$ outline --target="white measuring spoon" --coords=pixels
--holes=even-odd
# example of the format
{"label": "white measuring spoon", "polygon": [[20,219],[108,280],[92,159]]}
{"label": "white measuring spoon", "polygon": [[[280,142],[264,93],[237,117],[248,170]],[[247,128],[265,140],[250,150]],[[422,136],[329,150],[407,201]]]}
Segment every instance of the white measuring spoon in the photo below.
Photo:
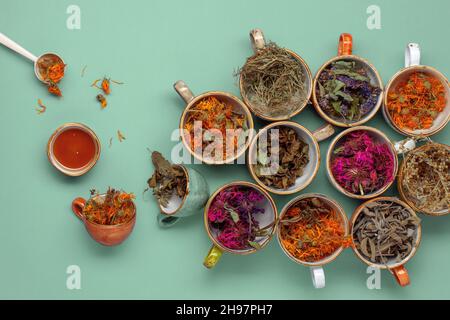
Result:
{"label": "white measuring spoon", "polygon": [[24,48],[2,33],[0,33],[0,43],[30,60],[34,63],[34,69],[36,77],[43,83],[47,83],[49,81],[44,80],[41,75],[39,71],[39,62],[46,58],[55,58],[64,64],[63,60],[60,56],[55,53],[49,52],[45,53],[38,57],[37,57]]}

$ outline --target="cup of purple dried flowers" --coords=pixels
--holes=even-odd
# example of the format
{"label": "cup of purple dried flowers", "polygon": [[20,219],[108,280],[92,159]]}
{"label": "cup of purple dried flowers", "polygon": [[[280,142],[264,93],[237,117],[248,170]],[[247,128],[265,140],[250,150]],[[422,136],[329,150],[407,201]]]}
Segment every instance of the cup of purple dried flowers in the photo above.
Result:
{"label": "cup of purple dried flowers", "polygon": [[365,263],[370,266],[389,270],[400,286],[406,286],[410,284],[408,272],[404,266],[415,254],[420,244],[421,236],[421,222],[414,211],[409,205],[395,197],[378,197],[365,202],[355,209],[350,222],[351,227],[352,245],[353,250],[358,258]]}
{"label": "cup of purple dried flowers", "polygon": [[343,32],[340,36],[337,56],[329,60],[322,65],[315,76],[313,83],[312,102],[318,114],[331,124],[342,127],[352,127],[360,125],[370,120],[376,113],[381,106],[382,102],[382,98],[383,86],[381,78],[375,67],[366,60],[358,56],[352,54],[352,35]]}
{"label": "cup of purple dried flowers", "polygon": [[352,198],[361,199],[366,199],[373,198],[380,195],[390,187],[394,181],[398,168],[398,162],[397,155],[415,148],[415,142],[411,139],[404,140],[395,144],[391,142],[387,136],[379,130],[368,126],[360,126],[345,130],[338,135],[331,143],[327,153],[327,175],[332,185],[339,191]]}
{"label": "cup of purple dried flowers", "polygon": [[205,268],[213,268],[217,263],[224,252],[242,255],[250,254],[258,251],[268,244],[272,237],[276,227],[277,215],[277,209],[275,203],[268,193],[263,189],[255,184],[243,181],[237,181],[225,185],[219,188],[210,198],[205,207],[204,214],[204,222],[207,233],[213,243],[209,252],[204,261]]}
{"label": "cup of purple dried flowers", "polygon": [[247,160],[247,164],[250,174],[259,185],[266,190],[275,194],[282,195],[292,194],[300,191],[306,188],[314,179],[318,172],[320,164],[320,155],[319,142],[328,138],[334,134],[334,127],[329,124],[323,126],[312,132],[299,124],[291,121],[278,121],[270,124],[261,129],[250,144]]}

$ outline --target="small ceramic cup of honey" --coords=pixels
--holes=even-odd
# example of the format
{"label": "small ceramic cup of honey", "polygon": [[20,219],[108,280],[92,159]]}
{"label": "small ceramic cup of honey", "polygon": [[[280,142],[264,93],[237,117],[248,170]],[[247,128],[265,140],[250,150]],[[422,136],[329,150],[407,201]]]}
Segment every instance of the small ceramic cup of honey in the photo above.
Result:
{"label": "small ceramic cup of honey", "polygon": [[[295,122],[289,121],[279,121],[270,124],[261,129],[252,141],[249,148],[247,160],[247,165],[250,173],[254,180],[264,189],[272,193],[280,195],[286,195],[296,193],[306,188],[314,179],[318,172],[320,165],[320,155],[319,142],[325,140],[333,135],[335,131],[333,126],[329,124],[323,126],[312,132],[306,128]],[[266,151],[260,145],[267,145],[268,141],[273,139],[268,137],[270,132],[278,132],[271,130],[276,130],[281,127],[286,127],[294,130],[300,140],[306,143],[308,147],[308,162],[305,167],[302,175],[298,177],[293,185],[285,189],[282,189],[267,185],[257,174],[257,165],[260,159],[259,155],[264,155],[264,159],[268,159],[270,163],[272,155],[268,156]],[[276,159],[274,164],[277,168],[282,159]],[[272,173],[267,173],[271,175]]]}
{"label": "small ceramic cup of honey", "polygon": [[[414,230],[411,230],[413,237],[413,243],[409,253],[405,258],[398,262],[395,258],[387,258],[387,260],[384,264],[371,262],[364,254],[361,249],[355,245],[352,246],[353,251],[359,259],[368,265],[374,267],[381,269],[387,269],[393,275],[400,286],[406,286],[410,284],[410,281],[408,273],[404,265],[414,256],[420,244],[421,238],[421,226],[419,223]],[[416,214],[412,208],[409,205],[395,197],[380,197],[368,200],[356,208],[350,220],[350,234],[351,234],[353,243],[355,243],[355,230],[358,222],[358,218],[364,210],[367,210],[367,206],[375,202],[385,201],[394,203],[409,211],[410,215],[418,219]]]}
{"label": "small ceramic cup of honey", "polygon": [[[405,53],[405,66],[392,77],[388,83],[384,93],[383,116],[390,126],[399,133],[403,135],[415,137],[427,137],[437,133],[445,127],[450,119],[450,88],[448,80],[443,74],[434,68],[429,66],[421,65],[420,60],[421,54],[419,45],[416,43],[410,43],[406,46]],[[408,86],[415,90],[412,101],[407,100]]]}
{"label": "small ceramic cup of honey", "polygon": [[[312,193],[307,193],[296,197],[287,203],[281,211],[278,223],[277,234],[278,241],[280,246],[283,251],[292,261],[310,268],[311,275],[313,286],[318,289],[324,288],[326,284],[323,266],[330,263],[337,258],[344,249],[345,240],[349,234],[349,229],[348,220],[343,208],[334,200],[322,194]],[[300,259],[293,254],[297,250],[303,246],[305,242],[315,241],[310,238],[310,234],[320,237],[320,232],[311,227],[310,233],[306,233],[302,235],[291,234],[285,229],[289,224],[297,222],[287,217],[288,212],[293,208],[297,206],[300,202],[306,200],[319,200],[321,204],[326,206],[327,210],[335,214],[334,220],[340,222],[341,228],[341,239],[342,245],[336,247],[334,251],[316,261],[308,261]],[[307,212],[300,212],[300,214],[312,214]],[[296,239],[301,235],[302,239]],[[288,244],[292,247],[287,248]]]}
{"label": "small ceramic cup of honey", "polygon": [[[320,116],[333,125],[341,127],[353,127],[361,125],[373,118],[381,106],[383,98],[383,85],[382,80],[378,72],[372,64],[367,60],[358,56],[353,54],[353,39],[351,34],[345,33],[340,35],[338,46],[338,55],[324,63],[319,69],[314,78],[313,83],[312,102],[314,107]],[[355,101],[351,94],[341,93],[344,97],[344,101],[351,101],[352,108],[358,108],[362,114],[358,118],[354,118],[352,110],[346,106],[345,117],[341,115],[345,114],[342,109],[338,117],[323,108],[330,108],[330,110],[335,110],[344,107],[339,107],[339,100],[336,94],[333,96],[338,104],[336,106],[333,104],[324,106],[322,95],[321,78],[323,74],[325,75],[327,70],[335,68],[336,63],[353,63],[355,70],[352,76],[368,78],[368,84],[374,89],[380,92],[375,96],[366,94],[363,101]],[[337,74],[335,81],[339,81],[339,85],[346,90],[348,85],[349,90],[356,90],[352,86],[354,81],[345,70],[336,70]],[[358,74],[357,70],[362,70],[364,75]],[[336,84],[335,90],[339,91]]]}
{"label": "small ceramic cup of honey", "polygon": [[[121,244],[125,240],[126,240],[134,228],[136,220],[136,208],[133,201],[134,213],[130,219],[124,223],[112,225],[102,225],[86,219],[85,210],[87,201],[83,198],[80,197],[73,200],[72,205],[72,211],[83,223],[90,236],[97,242],[106,246],[115,246]],[[100,198],[100,199],[105,198],[106,194],[101,194],[96,196]]]}
{"label": "small ceramic cup of honey", "polygon": [[[398,155],[413,150],[416,146],[415,140],[410,138],[394,143],[382,132],[375,128],[367,126],[359,126],[346,129],[336,136],[330,144],[327,154],[326,165],[328,178],[331,184],[339,191],[350,198],[359,199],[369,199],[379,196],[387,190],[394,182],[398,169]],[[377,150],[379,156],[378,163],[374,163],[373,166],[385,166],[385,170],[378,169],[375,173],[369,172],[364,165],[370,163],[366,161],[376,161],[371,159],[367,159],[361,156],[359,151],[355,151],[355,155],[349,156],[344,149],[344,141],[351,141],[356,135],[361,136],[365,135],[363,139],[369,138],[373,143],[378,145]],[[363,191],[367,186],[363,186],[367,181],[373,183],[371,191]],[[361,165],[357,168],[352,165],[352,161]],[[335,171],[339,168],[339,176]],[[348,162],[349,157],[354,160]],[[357,183],[357,185],[350,184],[350,182]]]}
{"label": "small ceramic cup of honey", "polygon": [[80,176],[86,173],[94,167],[100,157],[101,147],[100,141],[92,129],[81,123],[66,123],[55,130],[48,141],[47,148],[47,153],[49,161],[55,168],[64,174],[70,176]]}
{"label": "small ceramic cup of honey", "polygon": [[171,227],[181,219],[187,217],[197,214],[202,211],[209,197],[209,187],[204,177],[196,170],[182,165],[178,165],[184,172],[186,176],[186,192],[182,199],[175,192],[168,201],[167,207],[165,207],[159,203],[160,211],[157,217],[157,220],[160,227],[165,228]]}
{"label": "small ceramic cup of honey", "polygon": [[[287,120],[299,114],[308,104],[311,96],[312,88],[312,75],[309,67],[303,58],[296,53],[288,49],[284,48],[284,50],[300,65],[304,78],[304,85],[306,94],[303,102],[294,110],[289,114],[277,116],[272,116],[261,112],[255,107],[251,93],[247,92],[246,93],[244,79],[241,74],[239,79],[239,83],[241,95],[245,103],[256,116],[267,121],[276,121]],[[261,29],[254,29],[250,31],[250,39],[253,50],[255,54],[267,47],[266,41],[263,33]]]}
{"label": "small ceramic cup of honey", "polygon": [[[252,116],[248,108],[241,100],[229,93],[218,91],[214,91],[206,92],[197,96],[194,95],[185,82],[180,80],[174,84],[174,89],[187,104],[181,116],[179,127],[181,139],[186,149],[198,160],[207,164],[218,165],[232,163],[244,155],[254,134],[254,126]],[[226,133],[219,132],[222,143],[220,147],[220,153],[215,153],[214,142],[212,138],[219,129],[215,128],[211,131],[211,137],[207,137],[203,132],[197,132],[194,125],[194,137],[192,137],[190,132],[186,128],[189,117],[194,112],[197,104],[207,101],[209,99],[215,99],[213,100],[231,107],[232,114],[244,118],[242,128],[234,129],[228,127]],[[223,135],[234,134],[238,141],[237,150],[234,147],[232,152],[228,153],[228,146],[225,146],[225,142],[228,142],[228,136],[223,137]],[[200,123],[200,131],[203,131],[203,124]],[[224,149],[227,151],[226,155]]]}
{"label": "small ceramic cup of honey", "polygon": [[[264,248],[270,241],[275,231],[277,218],[277,209],[274,201],[266,191],[257,185],[249,182],[241,181],[236,181],[225,185],[221,187],[212,194],[205,207],[204,212],[204,223],[206,231],[213,244],[204,261],[204,266],[209,269],[215,267],[224,252],[240,255],[246,255],[254,253]],[[235,236],[234,230],[238,229],[245,225],[245,230],[252,229],[252,222],[249,223],[243,220],[248,219],[258,226],[259,233],[255,235],[254,239],[248,240],[244,247],[240,248],[232,248],[227,246],[223,241],[229,241],[232,243],[243,240]],[[243,191],[253,193],[252,198],[257,194],[257,199],[238,200],[240,196],[238,193]],[[244,210],[253,205],[257,206],[256,213],[242,213],[243,221],[240,220],[239,210]],[[230,203],[224,201],[224,199],[230,199],[237,208],[230,207]],[[228,220],[233,225],[222,226]],[[229,193],[231,198],[226,197],[225,193]],[[231,214],[232,220],[226,215]],[[222,210],[227,210],[226,214]]]}

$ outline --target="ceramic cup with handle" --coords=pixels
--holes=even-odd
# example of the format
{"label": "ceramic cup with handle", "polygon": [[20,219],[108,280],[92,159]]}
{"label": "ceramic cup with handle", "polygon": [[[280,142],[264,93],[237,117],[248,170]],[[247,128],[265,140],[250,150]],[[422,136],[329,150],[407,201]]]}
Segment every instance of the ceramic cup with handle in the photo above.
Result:
{"label": "ceramic cup with handle", "polygon": [[[420,60],[421,54],[419,45],[416,43],[409,43],[405,49],[405,67],[399,71],[391,78],[386,87],[384,94],[383,115],[388,124],[396,131],[406,136],[419,137],[427,137],[435,134],[442,130],[446,126],[450,119],[450,88],[448,80],[443,74],[434,68],[429,66],[421,65]],[[446,105],[442,111],[436,115],[430,128],[413,130],[399,127],[393,119],[388,107],[389,99],[389,95],[396,91],[399,85],[405,82],[413,73],[422,73],[440,80],[440,81],[445,88]]]}
{"label": "ceramic cup with handle", "polygon": [[[300,65],[304,75],[305,76],[304,83],[306,94],[305,100],[297,109],[292,111],[291,114],[275,117],[263,114],[256,109],[253,105],[251,101],[251,97],[245,92],[244,87],[244,80],[240,75],[239,83],[241,95],[245,103],[256,116],[264,120],[269,121],[276,121],[287,120],[295,116],[301,112],[306,106],[309,102],[311,96],[312,88],[312,75],[310,69],[304,59],[294,52],[288,49],[284,48],[285,51],[292,56],[293,59]],[[255,54],[262,50],[266,47],[266,41],[263,33],[261,29],[254,29],[250,31],[250,36],[251,44]]]}
{"label": "ceramic cup with handle", "polygon": [[[94,240],[99,243],[106,246],[115,246],[120,244],[128,238],[134,227],[136,220],[136,208],[133,201],[134,212],[133,216],[126,222],[120,224],[112,225],[104,225],[93,222],[86,219],[85,210],[86,205],[87,201],[83,198],[79,197],[72,201],[72,210],[75,215],[83,222],[87,231]],[[107,194],[102,194],[95,196],[97,197],[104,198]]]}
{"label": "ceramic cup with handle", "polygon": [[[232,163],[239,158],[244,155],[254,134],[254,126],[252,116],[248,108],[241,100],[229,93],[218,91],[214,91],[206,92],[197,96],[196,97],[185,83],[186,82],[179,80],[174,85],[174,89],[186,103],[186,106],[181,116],[179,127],[181,139],[186,149],[198,160],[206,164],[217,165]],[[201,154],[193,150],[189,142],[190,137],[187,137],[184,129],[188,114],[201,101],[210,97],[213,97],[232,106],[234,112],[245,116],[245,132],[242,133],[245,140],[243,144],[238,146],[238,149],[233,156],[223,159],[223,157],[217,159],[208,155],[204,156],[204,149]],[[202,140],[206,139],[202,136]],[[225,141],[225,137],[221,138]]]}
{"label": "ceramic cup with handle", "polygon": [[[295,122],[289,121],[278,121],[270,124],[261,129],[252,141],[249,148],[247,160],[247,165],[251,175],[258,184],[267,191],[280,195],[286,195],[295,193],[300,191],[307,187],[314,179],[318,172],[320,165],[320,152],[318,142],[322,141],[330,137],[334,134],[334,127],[329,124],[321,127],[315,131],[311,132],[306,128]],[[301,140],[302,140],[309,145],[308,151],[309,161],[305,167],[302,175],[296,179],[295,184],[285,189],[281,189],[266,185],[256,174],[255,169],[255,165],[257,162],[258,146],[260,139],[268,139],[268,134],[270,131],[280,127],[285,127],[293,129]]]}
{"label": "ceramic cup with handle", "polygon": [[[204,266],[209,269],[215,267],[224,252],[240,255],[246,255],[254,253],[265,247],[271,239],[275,231],[277,218],[277,209],[274,201],[266,191],[257,185],[249,182],[241,181],[236,181],[227,184],[221,187],[212,194],[205,207],[204,212],[204,222],[206,231],[213,244],[204,261]],[[217,196],[224,190],[236,187],[241,187],[256,191],[262,195],[263,199],[259,207],[263,208],[265,212],[255,215],[256,222],[258,221],[260,229],[268,230],[267,234],[263,236],[257,236],[253,241],[258,244],[258,248],[249,246],[248,248],[242,249],[231,249],[225,246],[218,240],[219,232],[210,222],[208,216],[209,210]]]}
{"label": "ceramic cup with handle", "polygon": [[[383,98],[383,85],[382,80],[378,72],[372,64],[365,59],[353,54],[353,39],[351,34],[344,33],[340,35],[338,46],[338,55],[324,63],[319,69],[314,78],[313,83],[312,101],[313,105],[320,116],[333,125],[341,127],[353,127],[361,125],[373,118],[381,106]],[[372,110],[371,110],[360,119],[353,121],[344,121],[333,117],[327,114],[322,108],[319,103],[319,97],[318,93],[319,89],[319,78],[324,70],[333,63],[339,61],[347,61],[354,62],[356,66],[365,70],[370,80],[370,84],[376,87],[380,88],[381,92],[378,96],[376,103]]]}
{"label": "ceramic cup with handle", "polygon": [[186,192],[183,198],[174,193],[167,203],[169,204],[165,207],[159,204],[160,212],[157,217],[158,224],[163,228],[167,228],[172,226],[181,219],[190,216],[201,213],[209,197],[209,187],[204,177],[199,172],[192,168],[187,167],[184,165],[177,165],[185,172],[187,184],[186,187]]}
{"label": "ceramic cup with handle", "polygon": [[312,193],[306,193],[308,194],[303,194],[296,197],[287,203],[281,211],[277,231],[278,241],[281,248],[286,255],[293,261],[299,264],[309,267],[314,288],[324,288],[326,284],[325,280],[324,265],[328,264],[335,260],[344,249],[344,245],[338,248],[330,255],[318,261],[313,262],[303,261],[292,255],[282,243],[281,224],[283,223],[283,219],[288,211],[296,205],[299,201],[312,198],[316,198],[327,204],[331,208],[332,208],[341,219],[344,232],[344,237],[347,237],[349,233],[348,219],[341,205],[334,200],[322,194]]}
{"label": "ceramic cup with handle", "polygon": [[[420,223],[414,231],[413,229],[414,241],[411,252],[401,261],[395,261],[394,259],[388,260],[386,264],[377,264],[370,261],[366,258],[364,256],[356,246],[353,246],[353,250],[358,258],[365,263],[370,266],[382,269],[386,269],[390,271],[401,286],[405,286],[410,284],[410,281],[408,273],[404,265],[414,256],[419,246],[421,238],[421,226]],[[365,202],[356,208],[351,218],[350,223],[351,226],[350,231],[354,243],[354,231],[356,222],[360,214],[361,214],[368,204],[380,201],[385,201],[392,202],[401,206],[409,211],[412,216],[417,217],[417,216],[413,209],[404,202],[394,197],[379,197],[377,198],[371,199]]]}
{"label": "ceramic cup with handle", "polygon": [[[393,142],[381,131],[375,128],[367,126],[359,126],[346,129],[336,136],[330,144],[327,154],[326,164],[327,166],[327,175],[330,182],[337,190],[349,197],[357,199],[368,199],[376,197],[385,192],[394,182],[398,169],[398,155],[402,154],[414,149],[416,146],[415,140],[410,138],[397,142]],[[350,192],[341,186],[336,180],[332,171],[332,164],[334,157],[335,150],[346,136],[355,131],[363,131],[368,133],[376,142],[386,144],[391,152],[394,161],[392,171],[389,175],[393,178],[388,181],[379,189],[369,193],[362,194],[358,194]]]}

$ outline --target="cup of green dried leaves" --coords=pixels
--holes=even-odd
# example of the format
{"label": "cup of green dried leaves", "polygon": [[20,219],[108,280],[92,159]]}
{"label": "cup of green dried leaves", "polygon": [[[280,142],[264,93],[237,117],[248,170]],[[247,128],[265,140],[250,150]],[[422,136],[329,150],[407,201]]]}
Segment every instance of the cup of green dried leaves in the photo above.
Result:
{"label": "cup of green dried leaves", "polygon": [[381,78],[375,67],[366,60],[358,56],[352,54],[352,36],[349,34],[341,34],[338,49],[338,56],[334,57],[323,64],[318,71],[313,82],[312,102],[319,115],[334,125],[342,127],[351,127],[360,125],[370,120],[376,113],[381,106],[382,102],[382,98],[383,86]]}
{"label": "cup of green dried leaves", "polygon": [[261,129],[251,143],[249,149],[247,163],[250,174],[259,185],[266,190],[275,194],[283,195],[292,194],[300,191],[307,187],[314,179],[318,171],[320,164],[320,152],[318,142],[326,139],[335,133],[332,125],[326,125],[312,132],[299,124],[291,121],[281,121],[272,123]]}
{"label": "cup of green dried leaves", "polygon": [[161,153],[154,151],[151,156],[152,161],[155,171],[148,181],[149,188],[153,190],[153,194],[158,201],[160,212],[157,217],[158,224],[163,228],[167,228],[172,226],[181,219],[195,214],[200,214],[209,197],[209,190],[207,182],[199,172],[183,165],[174,165],[164,158]]}
{"label": "cup of green dried leaves", "polygon": [[356,208],[351,219],[351,232],[353,244],[353,249],[358,258],[368,265],[383,269],[388,269],[393,275],[397,281],[402,286],[409,285],[410,281],[406,268],[404,266],[415,254],[419,246],[421,238],[421,228],[420,221],[413,209],[404,202],[394,197],[379,197],[367,201]]}
{"label": "cup of green dried leaves", "polygon": [[312,77],[310,69],[304,60],[297,54],[290,50],[280,47],[272,42],[266,43],[263,33],[260,29],[255,29],[250,32],[250,38],[254,52],[253,56],[249,57],[243,67],[238,71],[240,91],[244,101],[255,115],[265,120],[271,121],[286,120],[300,113],[305,107],[310,99],[312,88]]}
{"label": "cup of green dried leaves", "polygon": [[416,211],[433,216],[442,216],[450,213],[450,146],[430,141],[409,152],[404,159],[400,166],[398,177],[398,188],[401,198],[407,203]]}

